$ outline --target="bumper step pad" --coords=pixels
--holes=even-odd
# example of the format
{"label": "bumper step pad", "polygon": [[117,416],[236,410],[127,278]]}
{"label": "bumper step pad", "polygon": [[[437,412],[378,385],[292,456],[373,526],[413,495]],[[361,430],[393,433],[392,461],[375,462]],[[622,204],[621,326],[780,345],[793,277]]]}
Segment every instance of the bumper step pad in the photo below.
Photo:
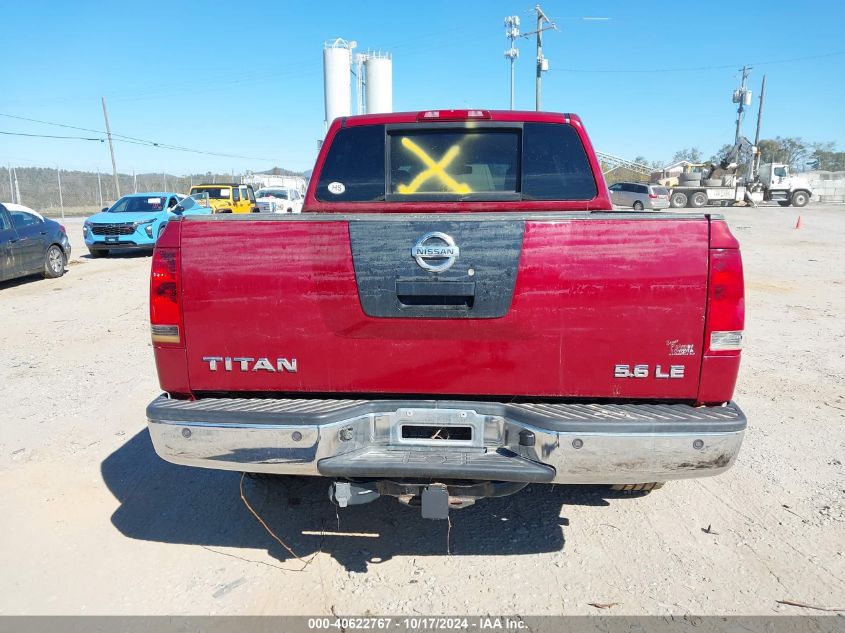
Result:
{"label": "bumper step pad", "polygon": [[554,468],[520,456],[506,449],[496,451],[474,452],[457,450],[391,449],[384,447],[374,447],[320,460],[317,465],[320,474],[328,477],[367,478],[395,477],[406,478],[487,480],[538,483],[547,483],[552,481],[555,475]]}
{"label": "bumper step pad", "polygon": [[147,416],[151,421],[174,423],[232,424],[239,423],[274,425],[278,424],[319,425],[348,421],[361,416],[395,411],[400,408],[417,408],[473,410],[482,415],[499,415],[519,423],[529,424],[553,432],[585,432],[586,424],[593,433],[665,433],[672,432],[700,433],[737,432],[746,428],[746,417],[735,403],[719,406],[697,407],[680,403],[634,403],[622,404],[600,403],[574,403],[543,401],[529,402],[463,401],[459,400],[351,399],[281,398],[205,398],[193,401],[170,399],[161,395],[147,407]]}

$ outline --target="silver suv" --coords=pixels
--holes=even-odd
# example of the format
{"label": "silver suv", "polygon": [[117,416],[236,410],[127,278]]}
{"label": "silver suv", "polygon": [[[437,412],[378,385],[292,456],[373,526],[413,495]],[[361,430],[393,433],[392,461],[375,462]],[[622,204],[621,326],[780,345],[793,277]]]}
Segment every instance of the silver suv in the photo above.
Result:
{"label": "silver suv", "polygon": [[638,210],[648,209],[653,210],[669,208],[670,204],[668,188],[659,185],[625,182],[618,182],[609,187],[612,204],[616,206]]}

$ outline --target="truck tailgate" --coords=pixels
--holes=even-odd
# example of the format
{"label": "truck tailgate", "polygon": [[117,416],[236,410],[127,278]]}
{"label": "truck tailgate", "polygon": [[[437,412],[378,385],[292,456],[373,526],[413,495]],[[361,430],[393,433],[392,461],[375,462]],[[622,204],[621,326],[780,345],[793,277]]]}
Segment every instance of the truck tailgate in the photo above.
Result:
{"label": "truck tailgate", "polygon": [[[286,392],[684,399],[697,398],[707,296],[709,220],[706,215],[473,213],[469,214],[385,215],[215,216],[184,218],[181,224],[181,267],[186,354],[192,392]],[[430,231],[451,236],[460,251],[451,267],[441,273],[425,270],[411,254],[412,246]],[[619,364],[631,368],[631,377],[619,377]],[[634,366],[647,366],[647,375],[633,376]]]}

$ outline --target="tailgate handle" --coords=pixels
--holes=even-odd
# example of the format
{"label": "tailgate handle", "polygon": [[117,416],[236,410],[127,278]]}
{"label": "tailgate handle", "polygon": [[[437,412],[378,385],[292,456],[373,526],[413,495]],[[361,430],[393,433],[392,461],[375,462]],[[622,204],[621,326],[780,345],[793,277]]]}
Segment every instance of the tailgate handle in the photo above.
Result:
{"label": "tailgate handle", "polygon": [[451,281],[402,281],[396,280],[396,294],[400,303],[405,306],[421,306],[450,309],[471,309],[474,303],[475,293],[475,282]]}

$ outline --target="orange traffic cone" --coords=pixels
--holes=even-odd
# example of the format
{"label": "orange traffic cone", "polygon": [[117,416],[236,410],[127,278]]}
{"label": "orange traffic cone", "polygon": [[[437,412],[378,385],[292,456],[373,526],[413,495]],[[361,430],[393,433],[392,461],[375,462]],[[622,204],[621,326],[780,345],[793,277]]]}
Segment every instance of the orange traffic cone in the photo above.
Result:
{"label": "orange traffic cone", "polygon": [[796,229],[800,229],[802,226],[802,219],[800,215],[799,216],[796,223],[796,224],[794,228]]}

